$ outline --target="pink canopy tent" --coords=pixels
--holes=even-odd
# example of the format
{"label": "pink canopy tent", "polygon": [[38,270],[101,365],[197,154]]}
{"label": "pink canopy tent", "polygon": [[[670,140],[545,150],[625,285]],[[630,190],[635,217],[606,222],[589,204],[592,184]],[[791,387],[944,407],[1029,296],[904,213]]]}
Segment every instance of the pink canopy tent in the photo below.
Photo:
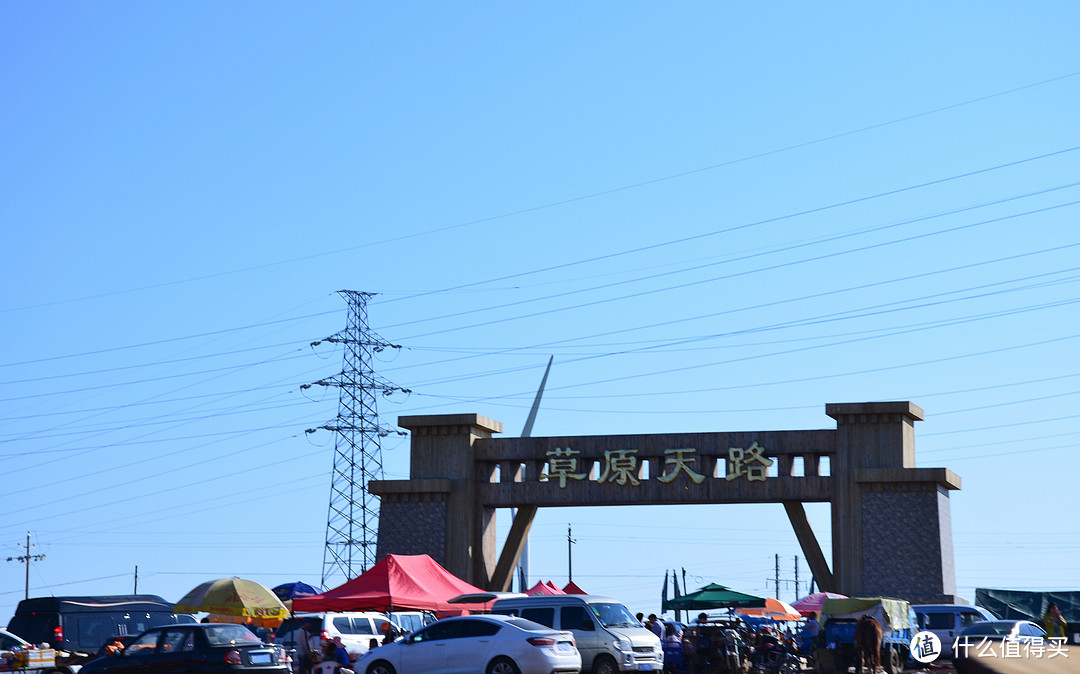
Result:
{"label": "pink canopy tent", "polygon": [[452,575],[427,555],[388,555],[362,574],[338,587],[317,595],[294,598],[293,612],[350,611],[374,610],[383,611],[402,609],[440,611],[481,610],[487,607],[482,604],[450,604],[447,600],[460,595],[484,592],[482,590]]}
{"label": "pink canopy tent", "polygon": [[846,595],[828,592],[817,592],[806,596],[793,603],[791,606],[800,612],[805,614],[811,611],[820,611],[826,598],[836,598],[838,599],[847,598]]}
{"label": "pink canopy tent", "polygon": [[548,583],[542,582],[538,582],[535,586],[525,591],[526,595],[534,596],[539,595],[548,595],[565,594],[563,591]]}
{"label": "pink canopy tent", "polygon": [[572,595],[587,595],[588,593],[583,590],[572,581],[570,581],[562,590],[565,594]]}

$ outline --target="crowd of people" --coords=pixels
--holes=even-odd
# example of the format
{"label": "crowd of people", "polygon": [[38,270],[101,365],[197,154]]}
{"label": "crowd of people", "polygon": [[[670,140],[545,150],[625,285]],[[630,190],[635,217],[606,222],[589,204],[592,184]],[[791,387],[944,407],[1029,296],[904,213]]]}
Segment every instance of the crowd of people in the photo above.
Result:
{"label": "crowd of people", "polygon": [[[296,640],[296,650],[293,671],[297,674],[354,674],[352,660],[344,645],[340,636],[336,636],[331,639],[324,639],[313,621],[306,620],[299,626],[304,636]],[[382,639],[373,636],[368,643],[368,650],[377,648],[382,644],[391,643],[399,634],[390,624],[386,623],[387,630]]]}
{"label": "crowd of people", "polygon": [[638,613],[638,621],[664,640],[665,657],[665,669],[670,673],[702,671],[702,665],[713,671],[724,671],[730,662],[746,663],[757,666],[759,670],[770,671],[768,665],[787,655],[797,657],[810,651],[810,647],[819,630],[816,613],[809,613],[801,624],[765,624],[755,627],[737,618],[721,619],[710,618],[707,613],[702,613],[681,631],[681,623],[661,620],[652,614],[645,619]]}

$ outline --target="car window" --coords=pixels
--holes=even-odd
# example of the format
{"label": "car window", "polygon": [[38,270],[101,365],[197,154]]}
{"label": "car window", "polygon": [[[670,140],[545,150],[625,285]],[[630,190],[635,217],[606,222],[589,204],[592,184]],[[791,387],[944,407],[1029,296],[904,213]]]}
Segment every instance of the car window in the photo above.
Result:
{"label": "car window", "polygon": [[332,619],[331,624],[336,631],[342,634],[354,634],[354,629],[351,620],[348,616],[339,616]]}
{"label": "car window", "polygon": [[501,628],[500,624],[485,620],[464,620],[455,622],[460,626],[457,634],[454,638],[479,637],[487,637],[496,634]]}
{"label": "car window", "polygon": [[561,630],[576,630],[595,631],[595,626],[593,620],[589,614],[583,606],[567,606],[561,608],[559,625]]}
{"label": "car window", "polygon": [[509,624],[517,627],[523,630],[530,631],[542,631],[550,628],[544,625],[522,618],[515,617],[505,621]]}
{"label": "car window", "polygon": [[554,628],[554,608],[549,607],[547,608],[535,607],[537,608],[524,608],[521,612],[520,617],[540,624],[550,628]]}
{"label": "car window", "polygon": [[932,630],[946,630],[953,629],[955,624],[954,614],[950,612],[948,613],[929,613],[925,614],[925,629]]}
{"label": "car window", "polygon": [[[379,618],[355,617],[353,620],[355,633],[369,635],[378,634],[382,627],[382,625],[388,623],[385,619]],[[374,629],[372,625],[373,620],[375,624]]]}
{"label": "car window", "polygon": [[424,626],[423,617],[417,614],[404,614],[393,616],[399,626],[407,632],[412,632]]}
{"label": "car window", "polygon": [[1009,634],[1013,624],[1006,622],[996,622],[983,622],[975,623],[965,629],[963,634],[970,635],[974,635],[1001,636]]}
{"label": "car window", "polygon": [[261,640],[244,626],[232,624],[216,624],[208,626],[205,630],[205,634],[208,642],[211,646],[223,646],[249,644],[260,644]]}
{"label": "car window", "polygon": [[163,652],[186,652],[194,650],[194,643],[193,630],[189,629],[170,629],[164,631],[159,648]]}
{"label": "car window", "polygon": [[5,634],[0,634],[0,649],[9,650],[16,646],[23,646],[22,642],[11,635]]}
{"label": "car window", "polygon": [[621,603],[603,603],[591,603],[590,607],[594,615],[602,626],[606,627],[629,626],[639,626],[640,624]]}
{"label": "car window", "polygon": [[160,632],[156,631],[142,634],[127,645],[123,652],[125,656],[144,655],[152,652],[155,650]]}
{"label": "car window", "polygon": [[986,619],[982,615],[976,612],[962,612],[960,615],[960,626],[966,626],[978,622],[984,621]]}
{"label": "car window", "polygon": [[437,641],[453,638],[459,632],[455,625],[457,621],[439,621],[424,629],[415,633],[411,639],[415,642],[420,642]]}
{"label": "car window", "polygon": [[[67,641],[74,643],[85,649],[98,649],[110,636],[119,635],[138,634],[142,631],[128,630],[125,622],[119,617],[115,618],[109,614],[79,616],[75,621],[67,621],[65,625],[69,633],[64,635]],[[70,626],[74,623],[76,627],[75,633],[71,634]]]}

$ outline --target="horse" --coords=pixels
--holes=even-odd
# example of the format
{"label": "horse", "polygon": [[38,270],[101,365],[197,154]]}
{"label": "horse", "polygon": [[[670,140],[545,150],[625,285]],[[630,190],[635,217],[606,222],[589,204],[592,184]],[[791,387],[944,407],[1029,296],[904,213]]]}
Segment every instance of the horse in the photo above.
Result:
{"label": "horse", "polygon": [[869,615],[864,615],[859,620],[856,626],[854,638],[859,657],[858,664],[858,671],[865,672],[867,667],[871,667],[868,671],[876,673],[880,667],[880,650],[883,638],[882,627],[874,617]]}

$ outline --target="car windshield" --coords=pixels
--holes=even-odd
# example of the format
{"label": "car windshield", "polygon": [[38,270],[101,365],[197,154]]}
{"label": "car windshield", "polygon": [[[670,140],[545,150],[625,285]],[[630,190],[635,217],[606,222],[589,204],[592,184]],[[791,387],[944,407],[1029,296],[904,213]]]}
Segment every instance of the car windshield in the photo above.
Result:
{"label": "car windshield", "polygon": [[205,631],[208,641],[211,646],[221,646],[251,644],[260,644],[261,640],[244,626],[231,624],[220,624],[207,627]]}
{"label": "car windshield", "polygon": [[589,606],[601,625],[605,627],[632,627],[640,625],[631,613],[622,604],[611,602],[613,603],[591,603]]}
{"label": "car windshield", "polygon": [[964,629],[963,634],[970,635],[1002,636],[1007,635],[1014,629],[1015,623],[1009,622],[992,622],[988,621],[986,622],[975,623]]}

